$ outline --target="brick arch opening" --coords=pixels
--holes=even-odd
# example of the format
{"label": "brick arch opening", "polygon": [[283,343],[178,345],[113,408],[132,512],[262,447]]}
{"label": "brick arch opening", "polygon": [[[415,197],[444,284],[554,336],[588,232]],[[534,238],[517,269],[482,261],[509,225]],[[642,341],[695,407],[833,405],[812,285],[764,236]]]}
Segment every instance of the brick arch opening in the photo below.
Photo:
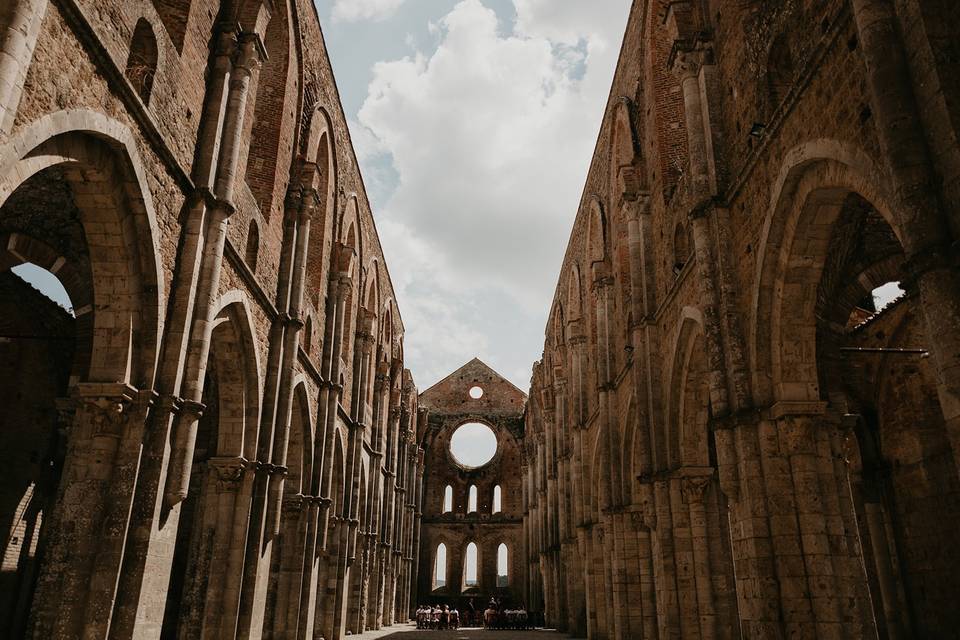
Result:
{"label": "brick arch opening", "polygon": [[[260,407],[258,366],[249,316],[243,302],[227,302],[215,317],[209,356],[204,378],[202,400],[203,409],[198,424],[187,495],[181,506],[161,638],[189,637],[198,631],[204,634],[216,634],[221,628],[236,625],[241,584],[240,577],[244,571],[243,536],[235,528],[249,519],[251,500],[243,497],[241,489],[250,471],[247,460],[254,460]],[[208,616],[209,611],[223,611],[224,616]]]}
{"label": "brick arch opening", "polygon": [[[960,520],[960,484],[938,395],[936,374],[923,352],[928,337],[914,298],[910,295],[858,327],[848,327],[850,310],[870,284],[892,277],[904,260],[904,251],[894,217],[874,197],[869,183],[860,182],[850,168],[834,161],[823,160],[809,164],[791,182],[769,223],[759,272],[762,286],[771,288],[759,296],[758,326],[769,345],[757,349],[759,366],[769,363],[770,386],[761,385],[787,414],[777,424],[795,434],[799,447],[818,447],[815,455],[852,448],[860,461],[849,469],[839,466],[834,472],[851,479],[853,508],[829,531],[852,537],[857,531],[863,560],[834,558],[834,566],[866,572],[866,587],[851,595],[857,611],[876,611],[875,619],[862,623],[887,633],[934,637],[946,633],[960,621],[946,600],[960,588],[960,559],[944,553],[931,537],[947,536]],[[855,438],[843,445],[836,432],[826,428],[832,418],[852,427]],[[798,532],[809,540],[825,539],[826,534],[802,521]],[[844,456],[833,454],[828,464],[837,465]]]}
{"label": "brick arch opening", "polygon": [[269,220],[282,203],[293,150],[293,128],[296,117],[295,108],[296,101],[290,99],[296,79],[295,64],[291,64],[291,30],[286,1],[276,3],[264,36],[267,58],[258,73],[251,131],[251,139],[246,166],[246,181],[264,218]]}
{"label": "brick arch opening", "polygon": [[[4,484],[8,491],[20,491],[15,503],[24,502],[20,515],[10,517],[11,528],[25,527],[17,549],[4,549],[17,557],[16,586],[5,584],[0,622],[3,633],[20,633],[35,589],[42,592],[45,606],[34,609],[35,632],[44,635],[58,623],[72,629],[79,621],[63,619],[56,605],[63,600],[87,597],[77,588],[94,568],[95,547],[89,544],[64,545],[46,533],[40,513],[48,512],[45,502],[61,485],[72,487],[74,506],[87,517],[72,524],[78,541],[92,540],[106,507],[95,498],[103,493],[111,476],[91,475],[81,462],[95,449],[108,469],[118,454],[119,440],[98,443],[90,425],[109,410],[108,419],[124,418],[136,389],[150,389],[155,369],[160,312],[156,228],[142,169],[127,131],[115,123],[77,111],[41,120],[20,131],[11,148],[28,149],[25,154],[7,158],[0,182],[0,234],[5,243],[0,253],[0,279],[11,285],[9,268],[26,260],[42,266],[57,276],[71,297],[77,318],[64,317],[27,286],[13,307],[5,300],[4,323],[19,323],[16,329],[25,334],[40,331],[41,339],[31,341],[33,355],[53,341],[60,343],[37,366],[31,389],[20,397],[34,405],[29,437],[18,445],[8,440],[3,445],[12,458],[26,460],[31,469],[11,466]],[[38,575],[31,559],[43,555],[54,567],[69,553],[73,560],[71,574],[47,571]],[[8,352],[18,344],[11,340],[3,349],[1,366],[8,369],[11,362],[30,363],[31,354]],[[60,433],[71,432],[70,445],[77,455],[65,461]],[[3,394],[14,392],[19,376],[3,375]],[[30,417],[30,410],[20,412],[13,403],[7,404],[8,415]],[[24,433],[10,425],[2,430],[10,439]],[[70,131],[82,118],[84,132]]]}

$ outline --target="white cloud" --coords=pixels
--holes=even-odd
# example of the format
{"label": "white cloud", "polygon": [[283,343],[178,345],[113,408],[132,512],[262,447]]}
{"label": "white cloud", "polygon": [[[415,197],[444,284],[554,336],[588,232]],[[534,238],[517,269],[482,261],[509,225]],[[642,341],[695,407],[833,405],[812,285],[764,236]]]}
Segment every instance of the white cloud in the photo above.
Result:
{"label": "white cloud", "polygon": [[334,21],[353,22],[364,20],[382,20],[392,15],[403,4],[404,0],[335,0],[332,11],[332,17]]}
{"label": "white cloud", "polygon": [[545,321],[601,120],[629,4],[629,0],[604,0],[602,10],[581,0],[515,0],[518,21],[513,26],[499,24],[496,13],[476,0],[462,0],[433,27],[440,44],[434,52],[376,63],[366,99],[356,119],[374,141],[360,139],[361,155],[372,149],[391,157],[397,178],[396,189],[378,212],[378,222],[407,331],[406,358],[422,388],[478,354],[524,389],[529,382],[530,363],[540,355]]}

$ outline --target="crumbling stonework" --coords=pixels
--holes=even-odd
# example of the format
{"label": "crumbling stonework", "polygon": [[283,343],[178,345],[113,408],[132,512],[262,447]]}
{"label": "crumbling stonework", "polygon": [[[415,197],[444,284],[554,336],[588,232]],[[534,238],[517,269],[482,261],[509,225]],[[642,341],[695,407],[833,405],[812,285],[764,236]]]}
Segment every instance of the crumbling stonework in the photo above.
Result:
{"label": "crumbling stonework", "polygon": [[[948,603],[960,590],[960,555],[946,542],[960,521],[960,249],[960,148],[957,144],[956,41],[943,35],[960,33],[957,3],[899,0],[803,1],[637,0],[633,5],[608,106],[552,307],[542,361],[535,366],[524,437],[527,600],[546,599],[547,623],[589,638],[956,638],[960,611]],[[888,308],[875,310],[872,291],[896,281],[907,293]]]}
{"label": "crumbling stonework", "polygon": [[[0,390],[4,403],[0,426],[8,463],[0,503],[6,536],[0,579],[0,636],[40,638],[335,638],[407,619],[414,576],[414,490],[420,475],[416,440],[417,390],[403,364],[403,328],[330,68],[314,5],[310,0],[13,0],[0,7]],[[29,261],[55,274],[69,294],[74,316],[54,308],[7,270]]]}

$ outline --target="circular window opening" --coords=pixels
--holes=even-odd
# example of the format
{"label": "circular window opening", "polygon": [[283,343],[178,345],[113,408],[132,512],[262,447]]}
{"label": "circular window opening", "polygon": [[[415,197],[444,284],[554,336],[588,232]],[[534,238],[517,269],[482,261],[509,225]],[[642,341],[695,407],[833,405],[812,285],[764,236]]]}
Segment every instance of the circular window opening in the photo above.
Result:
{"label": "circular window opening", "polygon": [[474,469],[484,466],[492,460],[497,451],[497,440],[496,436],[491,428],[481,423],[467,423],[456,429],[451,438],[450,445],[450,452],[457,463],[469,469]]}
{"label": "circular window opening", "polygon": [[482,388],[478,386],[473,386],[469,391],[470,397],[474,399],[479,399],[483,396],[484,392]]}

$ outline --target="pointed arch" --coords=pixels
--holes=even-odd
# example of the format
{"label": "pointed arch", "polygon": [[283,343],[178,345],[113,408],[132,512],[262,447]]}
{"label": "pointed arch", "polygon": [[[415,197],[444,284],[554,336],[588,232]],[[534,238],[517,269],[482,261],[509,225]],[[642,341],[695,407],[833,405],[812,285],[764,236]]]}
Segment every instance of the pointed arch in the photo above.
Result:
{"label": "pointed arch", "polygon": [[242,456],[249,460],[256,459],[256,454],[261,398],[260,360],[250,305],[246,294],[238,290],[232,290],[223,294],[216,305],[211,342],[210,360],[216,368],[220,401],[217,452],[221,456]]}
{"label": "pointed arch", "polygon": [[244,260],[252,273],[256,274],[260,242],[260,236],[258,224],[255,219],[251,218],[248,228],[244,254]]}
{"label": "pointed arch", "polygon": [[789,31],[784,31],[774,38],[768,51],[766,77],[766,117],[770,118],[779,108],[793,85],[796,74],[796,68]]}
{"label": "pointed arch", "polygon": [[591,265],[603,262],[607,259],[607,222],[602,203],[598,197],[593,196],[588,204],[587,260]]}
{"label": "pointed arch", "polygon": [[492,508],[491,513],[496,514],[502,512],[502,490],[501,485],[497,484],[494,488],[493,493]]}
{"label": "pointed arch", "polygon": [[432,583],[432,589],[437,590],[446,587],[448,582],[448,566],[447,547],[445,543],[441,542],[437,546],[434,553],[434,557]]}
{"label": "pointed arch", "polygon": [[582,284],[579,264],[575,262],[571,265],[568,275],[567,284],[567,302],[566,307],[568,316],[566,320],[571,321],[580,319],[582,311],[583,300],[582,299]]}
{"label": "pointed arch", "polygon": [[708,449],[709,393],[709,368],[705,354],[703,316],[699,309],[685,306],[674,343],[667,392],[671,396],[666,399],[667,412],[666,432],[656,439],[658,459],[666,460],[667,468],[686,466],[706,467],[710,465]]}
{"label": "pointed arch", "polygon": [[309,396],[305,382],[302,377],[295,384],[291,412],[287,459],[285,465],[288,470],[284,485],[285,492],[290,493],[307,495],[311,492],[310,481],[312,476],[313,460],[313,437],[311,413]]}
{"label": "pointed arch", "polygon": [[[97,283],[92,292],[91,355],[81,380],[95,382],[127,382],[138,388],[152,388],[162,330],[164,281],[161,277],[159,242],[160,233],[144,168],[132,135],[126,126],[99,113],[82,109],[51,113],[22,129],[0,149],[0,206],[5,206],[12,193],[32,178],[51,179],[68,187],[77,208],[91,257],[92,282]],[[86,227],[95,222],[96,229]]]}
{"label": "pointed arch", "polygon": [[288,1],[283,0],[273,3],[274,8],[267,25],[263,43],[268,57],[257,74],[255,101],[253,105],[251,140],[257,141],[249,146],[245,175],[247,184],[265,219],[269,221],[273,213],[282,203],[293,152],[293,135],[286,134],[296,124],[296,102],[290,94],[296,82],[296,63]]}
{"label": "pointed arch", "polygon": [[453,489],[451,485],[446,485],[444,491],[442,509],[442,513],[448,513],[452,512],[453,508]]}
{"label": "pointed arch", "polygon": [[478,511],[478,490],[476,485],[470,485],[468,492],[468,500],[467,513],[474,513]]}
{"label": "pointed arch", "polygon": [[[885,175],[861,149],[834,140],[820,139],[803,144],[786,153],[782,169],[771,193],[771,202],[761,231],[753,294],[749,344],[752,369],[755,373],[752,389],[756,406],[766,406],[776,399],[791,402],[819,402],[819,391],[815,367],[796,362],[784,368],[785,361],[790,357],[783,352],[785,346],[792,348],[795,354],[815,357],[815,336],[809,326],[800,330],[790,321],[810,317],[812,312],[804,305],[816,304],[816,296],[810,296],[806,302],[788,301],[781,295],[796,241],[814,224],[822,230],[835,221],[848,194],[854,191],[873,206],[902,244],[903,234],[892,214],[889,195],[880,185],[886,184]],[[804,276],[804,282],[818,283],[830,234],[819,233],[803,248],[808,262],[811,256],[819,256],[814,270]]]}
{"label": "pointed arch", "polygon": [[330,496],[332,501],[330,513],[341,518],[349,518],[348,508],[349,500],[346,494],[349,490],[349,485],[346,481],[346,458],[345,439],[341,428],[336,426],[334,437],[334,449]]}
{"label": "pointed arch", "polygon": [[184,43],[192,5],[192,0],[152,0],[153,5],[170,38],[172,43],[179,54],[183,52]]}
{"label": "pointed arch", "polygon": [[463,576],[463,590],[480,587],[480,559],[479,548],[475,541],[471,541],[466,545],[464,553]]}
{"label": "pointed arch", "polygon": [[301,177],[301,184],[310,189],[316,194],[318,200],[312,218],[307,258],[306,299],[316,302],[325,290],[326,280],[326,270],[330,260],[335,228],[335,213],[337,209],[337,169],[332,126],[328,115],[324,109],[316,109],[310,119],[310,128],[302,149],[304,173]]}
{"label": "pointed arch", "polygon": [[509,550],[507,544],[502,542],[497,549],[497,580],[496,587],[503,588],[509,587],[510,581],[509,558]]}
{"label": "pointed arch", "polygon": [[610,199],[615,205],[625,199],[633,199],[641,190],[641,184],[645,178],[642,174],[642,168],[638,168],[639,149],[632,119],[632,104],[629,98],[621,96],[613,105],[610,157]]}

